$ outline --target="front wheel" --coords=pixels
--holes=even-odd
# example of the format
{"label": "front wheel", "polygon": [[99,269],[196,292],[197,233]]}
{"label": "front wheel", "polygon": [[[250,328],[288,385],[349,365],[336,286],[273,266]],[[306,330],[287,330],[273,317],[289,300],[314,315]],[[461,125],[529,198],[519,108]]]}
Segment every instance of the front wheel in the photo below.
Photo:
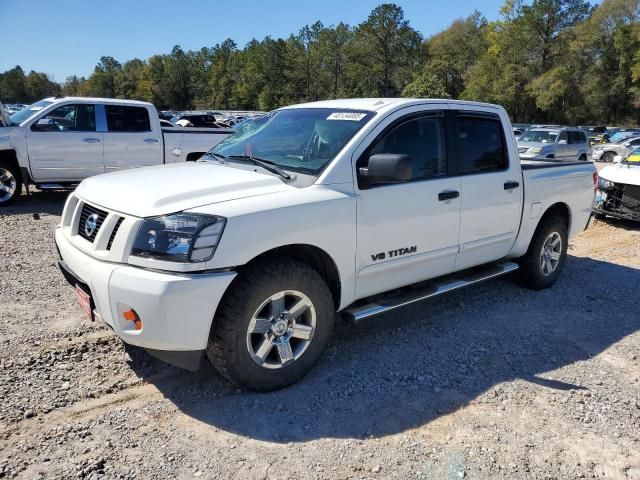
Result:
{"label": "front wheel", "polygon": [[601,161],[609,163],[612,163],[614,159],[615,155],[615,153],[613,152],[606,152],[602,155],[601,160]]}
{"label": "front wheel", "polygon": [[534,234],[527,252],[519,261],[520,267],[518,278],[521,284],[529,288],[537,290],[548,288],[557,281],[565,262],[568,243],[568,234],[566,222],[561,217],[550,217],[541,223]]}
{"label": "front wheel", "polygon": [[208,357],[220,373],[237,385],[256,391],[270,391],[285,387],[297,381],[310,371],[320,357],[328,342],[332,332],[335,314],[334,303],[328,287],[320,275],[306,264],[290,259],[281,258],[258,262],[242,272],[223,299],[213,324],[207,349]]}
{"label": "front wheel", "polygon": [[19,197],[22,188],[22,184],[19,172],[13,165],[0,161],[0,206],[8,205],[14,202]]}

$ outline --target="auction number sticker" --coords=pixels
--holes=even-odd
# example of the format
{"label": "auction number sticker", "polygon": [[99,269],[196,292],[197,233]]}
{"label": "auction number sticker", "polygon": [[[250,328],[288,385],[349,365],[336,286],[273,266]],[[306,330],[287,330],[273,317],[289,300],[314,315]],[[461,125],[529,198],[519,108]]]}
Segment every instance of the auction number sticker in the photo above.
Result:
{"label": "auction number sticker", "polygon": [[349,112],[337,112],[330,114],[327,118],[327,120],[339,120],[358,121],[362,120],[367,115],[363,113]]}

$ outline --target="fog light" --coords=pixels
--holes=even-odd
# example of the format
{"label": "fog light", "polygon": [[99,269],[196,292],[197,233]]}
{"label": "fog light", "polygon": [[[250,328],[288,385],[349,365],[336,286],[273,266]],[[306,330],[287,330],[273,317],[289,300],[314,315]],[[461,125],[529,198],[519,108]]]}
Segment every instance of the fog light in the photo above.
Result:
{"label": "fog light", "polygon": [[142,323],[136,312],[132,309],[128,309],[128,310],[123,311],[122,315],[125,320],[131,322],[133,322],[136,330],[142,330]]}

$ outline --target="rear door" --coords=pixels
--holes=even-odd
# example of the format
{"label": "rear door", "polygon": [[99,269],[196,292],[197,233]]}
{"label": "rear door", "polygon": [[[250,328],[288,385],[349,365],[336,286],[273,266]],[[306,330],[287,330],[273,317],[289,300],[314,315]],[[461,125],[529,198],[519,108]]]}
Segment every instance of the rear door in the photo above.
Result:
{"label": "rear door", "polygon": [[36,183],[55,182],[76,182],[93,175],[104,173],[102,133],[96,131],[96,106],[92,104],[79,103],[62,105],[43,115],[37,117],[27,128],[27,145],[31,172]]}
{"label": "rear door", "polygon": [[104,154],[105,172],[145,166],[158,165],[163,163],[163,148],[160,128],[151,122],[151,116],[149,110],[143,106],[121,105],[103,105],[106,131],[104,135]]}
{"label": "rear door", "polygon": [[523,193],[521,173],[514,141],[510,140],[503,128],[507,119],[496,113],[474,111],[472,106],[467,109],[460,107],[452,117],[456,151],[456,170],[461,176],[461,187],[460,248],[455,267],[456,271],[500,259],[508,254],[516,239],[520,224]]}
{"label": "rear door", "polygon": [[[356,262],[357,276],[356,289],[358,299],[363,297],[452,272],[458,250],[458,239],[460,216],[460,178],[452,174],[445,119],[446,106],[440,104],[436,110],[425,110],[425,106],[411,107],[394,113],[388,121],[374,129],[369,137],[355,154],[358,179],[357,200],[357,255]],[[384,153],[399,153],[411,156],[413,176],[410,181],[400,183],[386,182],[382,180],[372,182],[360,176],[360,168],[367,167],[369,156]]]}

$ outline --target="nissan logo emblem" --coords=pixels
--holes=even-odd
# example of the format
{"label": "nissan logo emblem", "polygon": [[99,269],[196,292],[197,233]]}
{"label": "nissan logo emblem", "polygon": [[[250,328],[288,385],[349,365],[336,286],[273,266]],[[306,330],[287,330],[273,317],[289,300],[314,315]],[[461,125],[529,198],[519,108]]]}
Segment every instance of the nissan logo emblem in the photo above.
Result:
{"label": "nissan logo emblem", "polygon": [[97,228],[98,213],[97,215],[95,213],[86,218],[84,229],[85,234],[89,237],[91,237],[95,232]]}

